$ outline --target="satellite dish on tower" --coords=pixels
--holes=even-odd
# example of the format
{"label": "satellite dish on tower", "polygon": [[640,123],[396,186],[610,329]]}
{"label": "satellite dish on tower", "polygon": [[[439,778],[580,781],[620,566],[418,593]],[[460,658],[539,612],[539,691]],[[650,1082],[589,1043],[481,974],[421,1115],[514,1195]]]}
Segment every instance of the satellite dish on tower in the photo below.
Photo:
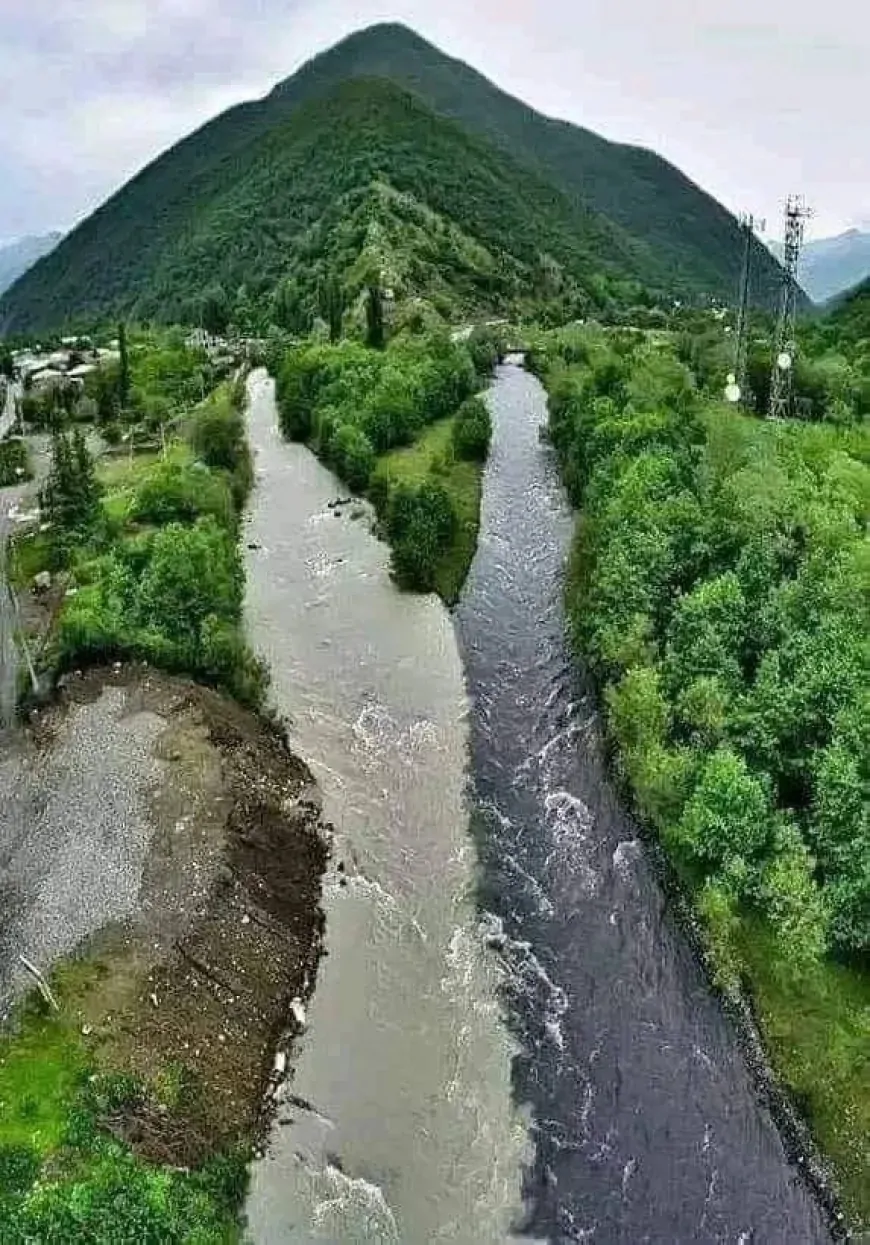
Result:
{"label": "satellite dish on tower", "polygon": [[777,367],[782,371],[788,371],[792,365],[792,358],[790,352],[784,351],[777,356]]}

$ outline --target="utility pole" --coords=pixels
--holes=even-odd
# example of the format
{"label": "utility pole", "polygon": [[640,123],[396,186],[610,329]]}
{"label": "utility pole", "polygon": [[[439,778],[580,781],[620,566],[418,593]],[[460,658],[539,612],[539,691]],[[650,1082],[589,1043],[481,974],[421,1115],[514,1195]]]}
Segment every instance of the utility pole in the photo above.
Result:
{"label": "utility pole", "polygon": [[747,358],[752,256],[755,230],[764,231],[765,221],[756,219],[752,214],[741,214],[738,225],[744,236],[744,246],[739,289],[734,349],[734,370],[728,378],[725,397],[734,403],[741,402],[745,406],[750,405],[747,378]]}
{"label": "utility pole", "polygon": [[790,415],[792,406],[793,370],[796,347],[795,337],[797,273],[804,234],[805,221],[811,214],[802,197],[793,195],[788,197],[785,207],[784,255],[782,263],[782,277],[772,365],[768,417],[772,419],[782,419]]}
{"label": "utility pole", "polygon": [[13,724],[18,696],[20,659],[23,655],[34,691],[38,690],[38,679],[29,650],[17,598],[9,577],[8,558],[9,536],[7,517],[0,512],[0,732]]}
{"label": "utility pole", "polygon": [[15,636],[16,622],[11,589],[8,579],[7,554],[7,533],[5,516],[0,513],[0,731],[11,725],[14,718],[18,692],[18,655]]}

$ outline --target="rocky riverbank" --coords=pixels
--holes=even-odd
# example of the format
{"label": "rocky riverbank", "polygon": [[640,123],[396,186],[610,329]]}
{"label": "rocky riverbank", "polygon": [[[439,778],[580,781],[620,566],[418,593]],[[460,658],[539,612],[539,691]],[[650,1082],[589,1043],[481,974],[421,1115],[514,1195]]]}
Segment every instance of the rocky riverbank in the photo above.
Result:
{"label": "rocky riverbank", "polygon": [[109,1121],[110,1129],[144,1157],[170,1164],[193,1165],[219,1149],[257,1139],[270,1080],[285,1062],[275,1052],[304,1018],[304,1006],[314,982],[322,935],[321,879],[329,850],[312,777],[274,728],[214,691],[142,666],[117,666],[63,679],[55,703],[33,713],[19,738],[0,757],[0,992],[7,1002],[30,984],[21,955],[46,974],[65,956],[75,960],[57,974],[61,1019],[79,1035],[88,1064],[98,1070],[128,1073],[147,1086],[174,1085],[173,1092],[138,1095]]}

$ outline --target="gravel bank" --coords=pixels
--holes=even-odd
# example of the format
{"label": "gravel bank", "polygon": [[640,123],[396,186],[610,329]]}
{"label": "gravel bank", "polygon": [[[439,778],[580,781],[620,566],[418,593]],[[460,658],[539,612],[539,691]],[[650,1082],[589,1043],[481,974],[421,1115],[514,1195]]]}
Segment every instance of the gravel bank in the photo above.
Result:
{"label": "gravel bank", "polygon": [[[6,1012],[15,990],[30,982],[17,957],[22,954],[43,971],[109,922],[124,920],[135,911],[149,845],[155,829],[147,804],[166,768],[152,753],[166,722],[154,712],[127,713],[124,690],[110,686],[95,702],[75,705],[51,722],[41,723],[42,747],[32,733],[25,736],[0,758],[0,1017]],[[50,747],[46,746],[46,727],[54,736]]]}

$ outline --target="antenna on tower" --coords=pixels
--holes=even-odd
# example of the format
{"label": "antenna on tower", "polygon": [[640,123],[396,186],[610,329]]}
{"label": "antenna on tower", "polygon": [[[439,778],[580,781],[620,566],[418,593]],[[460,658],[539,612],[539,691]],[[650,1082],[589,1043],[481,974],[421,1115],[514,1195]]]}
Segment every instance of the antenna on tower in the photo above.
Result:
{"label": "antenna on tower", "polygon": [[751,214],[742,214],[739,218],[739,227],[744,236],[744,246],[738,300],[734,353],[734,370],[728,377],[725,393],[726,399],[736,404],[742,400],[745,406],[749,404],[747,377],[747,343],[751,282],[752,244],[755,230],[764,231],[766,221],[757,219]]}
{"label": "antenna on tower", "polygon": [[801,196],[792,195],[786,200],[785,215],[784,253],[782,264],[783,271],[776,330],[775,334],[768,417],[781,420],[790,414],[792,405],[793,367],[796,349],[795,332],[797,281],[797,271],[804,234],[805,221],[812,215]]}

